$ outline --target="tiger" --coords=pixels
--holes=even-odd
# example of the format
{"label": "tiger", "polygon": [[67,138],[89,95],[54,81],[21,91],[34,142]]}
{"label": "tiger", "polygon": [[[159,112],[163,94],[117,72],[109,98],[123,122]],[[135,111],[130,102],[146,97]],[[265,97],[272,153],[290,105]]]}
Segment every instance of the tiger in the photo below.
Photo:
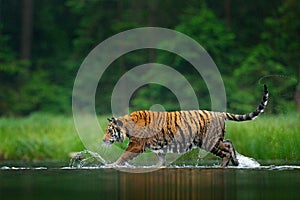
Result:
{"label": "tiger", "polygon": [[166,153],[184,153],[189,151],[194,148],[200,148],[221,158],[221,167],[227,167],[231,160],[232,166],[238,166],[239,164],[234,146],[230,140],[224,139],[225,135],[225,121],[230,120],[240,122],[255,119],[259,114],[263,112],[268,102],[269,93],[266,85],[264,85],[264,92],[262,100],[257,108],[251,113],[242,115],[225,112],[218,112],[203,110],[194,110],[163,112],[159,112],[144,110],[136,111],[124,116],[108,118],[108,124],[103,138],[103,142],[108,145],[118,142],[123,143],[127,136],[130,140],[124,153],[114,162],[106,165],[110,167],[123,165],[148,149],[156,154],[158,160],[157,167],[166,167]]}

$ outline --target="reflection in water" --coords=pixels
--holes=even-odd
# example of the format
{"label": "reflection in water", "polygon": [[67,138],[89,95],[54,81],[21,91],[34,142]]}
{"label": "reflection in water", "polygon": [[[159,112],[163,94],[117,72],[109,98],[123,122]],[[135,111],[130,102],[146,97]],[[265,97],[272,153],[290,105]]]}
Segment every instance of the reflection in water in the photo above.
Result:
{"label": "reflection in water", "polygon": [[152,173],[142,174],[135,174],[121,173],[119,183],[119,191],[121,199],[191,199],[196,199],[200,197],[204,197],[208,199],[214,198],[219,199],[223,198],[226,191],[226,187],[223,170],[217,169],[213,170],[185,169],[175,169],[167,170],[161,169],[163,170],[156,171]]}
{"label": "reflection in water", "polygon": [[[119,172],[118,180],[117,180],[112,184],[105,185],[116,188],[115,194],[117,194],[114,199],[227,199],[253,199],[268,198],[279,199],[277,198],[291,199],[296,198],[299,193],[298,189],[296,189],[300,183],[300,174],[298,170],[294,171],[272,171],[268,170],[264,171],[258,170],[216,169],[163,169],[152,173],[140,174],[135,174]],[[111,188],[105,188],[109,190]]]}
{"label": "reflection in water", "polygon": [[273,168],[247,169],[229,168],[225,169],[217,168],[170,168],[162,169],[148,173],[129,173],[107,168],[89,169],[75,169],[67,168],[61,169],[57,168],[52,169],[42,168],[29,169],[2,167],[0,165],[0,199],[7,200],[14,199],[78,199],[82,200],[89,199],[152,199],[245,199],[298,199],[300,193],[299,189],[300,181],[300,168],[295,167]]}

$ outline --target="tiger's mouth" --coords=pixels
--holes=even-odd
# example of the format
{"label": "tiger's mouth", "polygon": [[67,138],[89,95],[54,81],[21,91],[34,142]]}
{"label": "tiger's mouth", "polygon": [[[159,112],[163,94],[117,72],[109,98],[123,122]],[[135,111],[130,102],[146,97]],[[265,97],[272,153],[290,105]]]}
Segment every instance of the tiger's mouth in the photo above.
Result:
{"label": "tiger's mouth", "polygon": [[104,138],[103,140],[104,144],[109,146],[111,145],[116,141],[113,139],[108,139]]}

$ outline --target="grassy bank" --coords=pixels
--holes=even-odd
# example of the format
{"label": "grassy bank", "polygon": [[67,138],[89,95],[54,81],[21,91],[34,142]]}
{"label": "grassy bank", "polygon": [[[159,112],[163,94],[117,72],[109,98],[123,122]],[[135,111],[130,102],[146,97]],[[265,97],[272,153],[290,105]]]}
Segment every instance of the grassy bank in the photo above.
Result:
{"label": "grassy bank", "polygon": [[231,139],[234,144],[237,151],[245,155],[258,159],[266,160],[271,159],[296,160],[300,160],[300,114],[290,114],[288,115],[270,116],[265,115],[260,117],[253,121],[239,123],[235,122],[227,122],[227,133],[226,138]]}
{"label": "grassy bank", "polygon": [[[45,114],[35,114],[25,118],[0,118],[0,160],[23,160],[27,161],[38,160],[50,160],[65,161],[69,160],[69,153],[83,150],[84,148],[75,129],[72,116],[60,116]],[[272,116],[263,116],[254,121],[240,123],[232,122],[227,122],[227,133],[226,138],[231,139],[237,151],[247,156],[262,160],[272,160],[276,159],[285,160],[300,160],[300,114],[291,114],[290,115]]]}
{"label": "grassy bank", "polygon": [[34,114],[26,118],[0,118],[0,160],[23,160],[27,161],[42,160],[55,160],[60,161],[69,159],[69,153],[82,150],[84,148],[77,134],[74,126],[72,117],[50,115],[48,114]]}

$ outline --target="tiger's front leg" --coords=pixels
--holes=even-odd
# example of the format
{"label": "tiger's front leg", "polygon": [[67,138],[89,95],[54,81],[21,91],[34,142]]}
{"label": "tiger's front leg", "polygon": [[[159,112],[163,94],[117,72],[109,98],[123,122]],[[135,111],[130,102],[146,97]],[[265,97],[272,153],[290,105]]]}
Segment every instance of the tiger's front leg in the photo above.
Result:
{"label": "tiger's front leg", "polygon": [[161,168],[165,168],[166,166],[166,157],[165,159],[166,155],[165,153],[156,153],[156,155],[158,159],[157,167]]}
{"label": "tiger's front leg", "polygon": [[145,148],[143,144],[139,142],[131,141],[130,141],[128,146],[125,151],[118,160],[113,163],[105,165],[108,167],[112,167],[120,165],[123,165],[124,163],[129,161],[136,157],[145,151]]}

